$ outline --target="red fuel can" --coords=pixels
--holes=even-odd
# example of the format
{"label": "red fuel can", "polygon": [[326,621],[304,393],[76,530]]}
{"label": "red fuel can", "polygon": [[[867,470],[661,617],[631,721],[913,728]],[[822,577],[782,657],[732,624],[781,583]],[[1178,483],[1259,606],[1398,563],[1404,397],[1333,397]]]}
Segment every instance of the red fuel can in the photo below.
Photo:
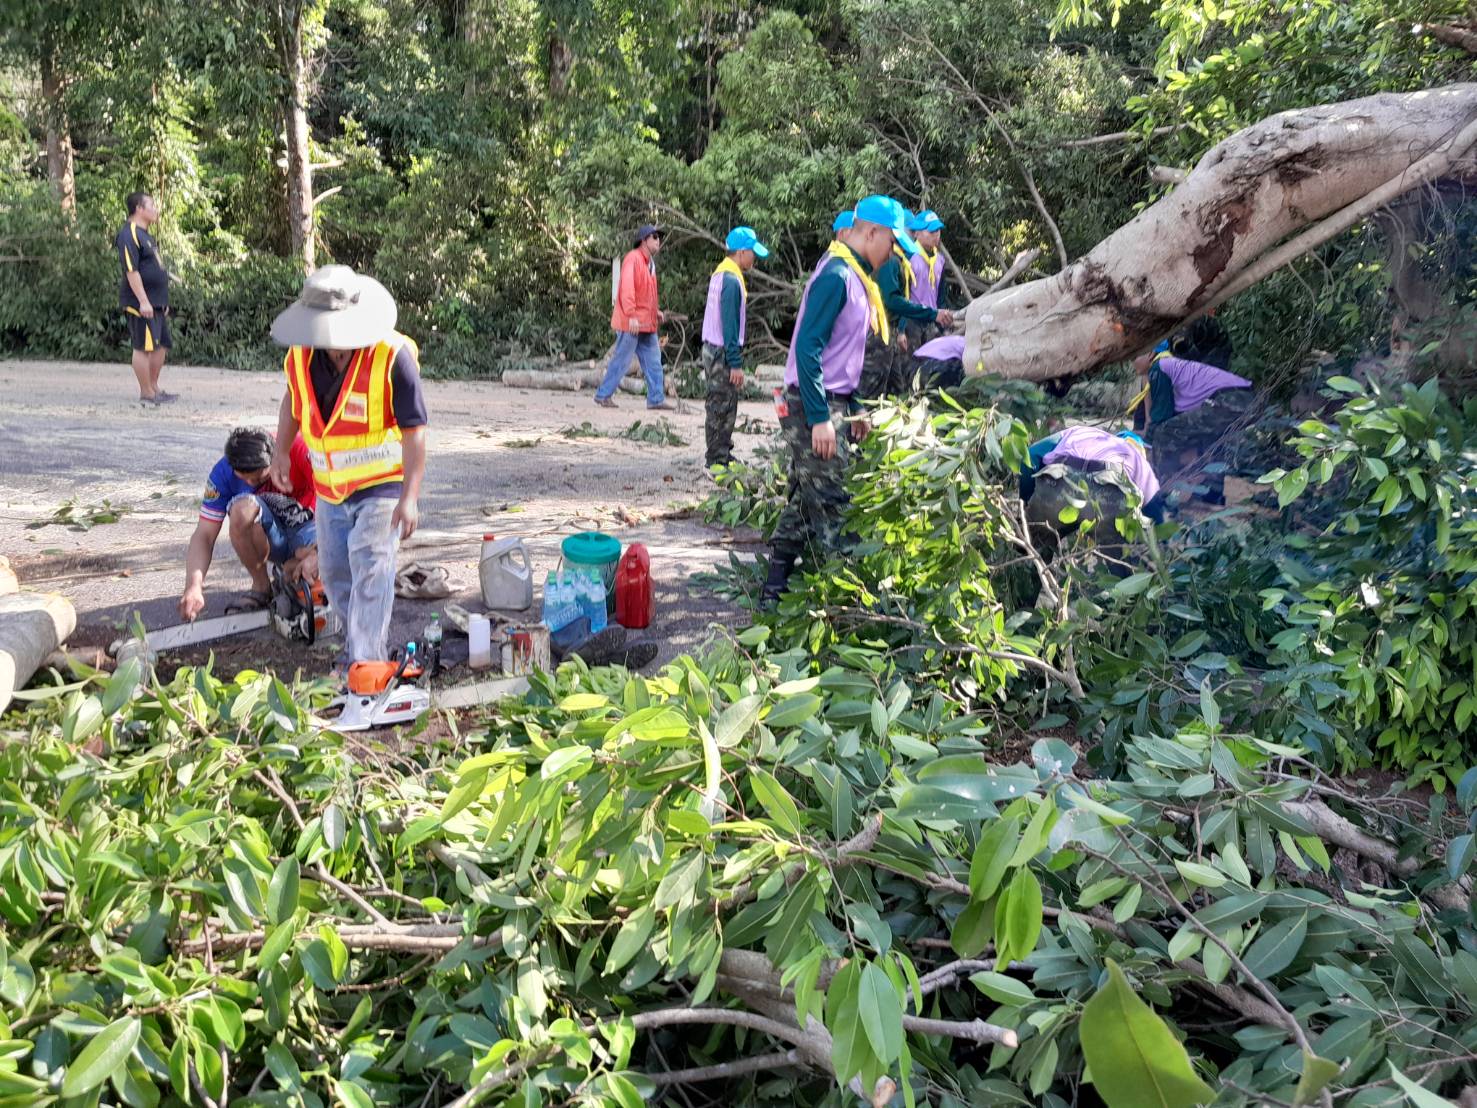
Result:
{"label": "red fuel can", "polygon": [[617,567],[615,585],[616,621],[628,629],[647,628],[654,618],[654,599],[650,574],[649,553],[643,544],[633,543],[628,546]]}

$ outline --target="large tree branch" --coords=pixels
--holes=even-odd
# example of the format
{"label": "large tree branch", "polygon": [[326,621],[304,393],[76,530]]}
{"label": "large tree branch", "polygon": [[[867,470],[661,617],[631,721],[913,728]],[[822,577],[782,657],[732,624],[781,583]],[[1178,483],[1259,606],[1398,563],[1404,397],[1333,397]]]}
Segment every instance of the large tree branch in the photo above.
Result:
{"label": "large tree branch", "polygon": [[1257,260],[1233,279],[1222,285],[1207,302],[1193,314],[1197,316],[1215,309],[1233,296],[1259,282],[1272,273],[1349,229],[1400,196],[1450,171],[1456,162],[1477,143],[1477,120],[1473,120],[1447,142],[1408,167],[1362,198],[1307,229]]}
{"label": "large tree branch", "polygon": [[1281,113],[1234,134],[1208,152],[1182,183],[1059,273],[976,299],[966,311],[965,371],[1040,381],[1080,374],[1135,354],[1203,311],[1332,237],[1398,196],[1442,174],[1463,174],[1471,170],[1469,127],[1477,117],[1477,84],[1462,84],[1416,93],[1386,94]]}
{"label": "large tree branch", "polygon": [[1446,25],[1416,24],[1412,29],[1415,34],[1425,34],[1449,45],[1455,46],[1477,55],[1477,32],[1469,27]]}
{"label": "large tree branch", "polygon": [[788,1051],[772,1053],[713,1065],[666,1072],[649,1072],[645,1075],[647,1080],[658,1086],[685,1084],[714,1080],[723,1080],[801,1064],[801,1056],[799,1050],[793,1049]]}
{"label": "large tree branch", "polygon": [[1040,249],[1034,247],[1019,252],[1011,264],[1004,273],[985,289],[985,293],[994,293],[1011,285],[1019,275],[1032,265],[1040,256]]}

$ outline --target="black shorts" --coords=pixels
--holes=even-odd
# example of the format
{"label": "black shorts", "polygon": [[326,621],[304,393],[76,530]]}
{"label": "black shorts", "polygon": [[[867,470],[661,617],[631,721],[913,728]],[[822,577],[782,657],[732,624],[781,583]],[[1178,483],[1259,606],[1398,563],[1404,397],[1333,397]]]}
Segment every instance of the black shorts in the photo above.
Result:
{"label": "black shorts", "polygon": [[124,311],[129,327],[132,348],[136,351],[151,352],[159,348],[169,348],[173,345],[165,309],[156,309],[152,319],[146,319],[136,314],[132,309]]}

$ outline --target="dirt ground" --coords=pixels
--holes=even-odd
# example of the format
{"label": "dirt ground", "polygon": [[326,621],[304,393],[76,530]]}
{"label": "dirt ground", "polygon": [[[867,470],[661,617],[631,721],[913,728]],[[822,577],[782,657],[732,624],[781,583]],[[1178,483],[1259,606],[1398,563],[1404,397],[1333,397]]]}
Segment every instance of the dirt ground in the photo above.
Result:
{"label": "dirt ground", "polygon": [[[182,398],[163,408],[141,406],[127,366],[68,362],[0,361],[0,552],[8,555],[24,589],[58,592],[72,599],[79,619],[72,646],[101,647],[118,638],[136,611],[151,630],[176,624],[185,548],[195,525],[201,490],[232,426],[272,426],[285,385],[281,376],[201,367],[166,367],[162,385]],[[662,661],[702,643],[712,625],[742,623],[744,613],[689,583],[690,576],[727,562],[730,550],[757,553],[756,536],[707,527],[691,509],[713,488],[702,467],[702,404],[682,401],[677,412],[648,413],[641,398],[618,394],[618,410],[599,409],[590,394],[510,389],[492,382],[426,382],[431,431],[419,531],[401,548],[400,561],[447,567],[456,603],[482,611],[476,572],[483,533],[524,538],[539,582],[557,565],[559,541],[576,530],[595,528],[649,548],[657,597],[653,628],[631,636],[659,641]],[[218,673],[263,668],[317,675],[331,668],[337,639],[310,649],[261,631],[182,652],[160,665],[203,662],[213,650]],[[223,614],[223,607],[249,583],[223,533],[206,583],[207,617]],[[665,446],[614,437],[572,437],[560,431],[586,423],[609,436],[663,414],[687,445]],[[396,601],[391,644],[417,637],[432,613],[448,602]],[[72,519],[121,510],[120,519],[90,526],[50,521],[70,502]],[[465,659],[465,638],[447,633],[447,660]],[[740,434],[735,449],[744,457],[763,440]],[[766,419],[767,404],[745,404],[741,413]]]}

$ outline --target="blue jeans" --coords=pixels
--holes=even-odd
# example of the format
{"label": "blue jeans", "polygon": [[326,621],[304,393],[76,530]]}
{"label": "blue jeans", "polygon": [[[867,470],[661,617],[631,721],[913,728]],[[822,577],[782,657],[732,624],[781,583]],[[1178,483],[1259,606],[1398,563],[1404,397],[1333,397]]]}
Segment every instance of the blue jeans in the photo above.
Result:
{"label": "blue jeans", "polygon": [[308,517],[307,521],[296,527],[292,526],[289,520],[275,512],[265,498],[259,495],[241,494],[255,499],[257,506],[257,520],[267,538],[269,545],[269,561],[279,565],[284,564],[301,548],[314,546],[316,542],[316,524],[313,517]]}
{"label": "blue jeans", "polygon": [[344,629],[348,662],[388,659],[388,635],[394,596],[398,531],[390,525],[397,497],[365,496],[335,505],[320,499],[317,506],[317,520],[320,578]]}
{"label": "blue jeans", "polygon": [[602,382],[596,393],[596,399],[607,399],[613,395],[629,367],[633,354],[637,357],[647,383],[647,405],[656,405],[664,402],[664,378],[658,336],[655,332],[636,335],[621,331],[617,337],[614,350]]}

